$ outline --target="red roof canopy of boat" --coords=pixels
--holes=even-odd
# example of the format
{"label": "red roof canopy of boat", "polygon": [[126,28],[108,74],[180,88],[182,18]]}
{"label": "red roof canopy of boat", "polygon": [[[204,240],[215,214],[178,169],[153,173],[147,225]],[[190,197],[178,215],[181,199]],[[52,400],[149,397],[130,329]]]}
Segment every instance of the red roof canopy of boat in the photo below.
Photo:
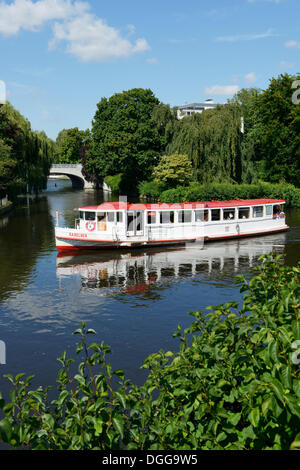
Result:
{"label": "red roof canopy of boat", "polygon": [[263,198],[261,199],[238,199],[226,201],[222,201],[198,202],[170,203],[131,203],[122,201],[114,202],[104,202],[98,205],[94,205],[81,207],[78,207],[78,210],[85,211],[89,211],[132,210],[164,210],[187,209],[220,208],[227,208],[253,206],[267,204],[281,204],[286,202],[281,199],[271,199]]}

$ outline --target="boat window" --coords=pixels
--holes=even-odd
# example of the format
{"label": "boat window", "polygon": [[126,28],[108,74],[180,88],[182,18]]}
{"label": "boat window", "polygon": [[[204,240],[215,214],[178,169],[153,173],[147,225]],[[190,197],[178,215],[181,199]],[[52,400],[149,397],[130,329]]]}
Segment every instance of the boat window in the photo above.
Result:
{"label": "boat window", "polygon": [[85,220],[91,221],[95,220],[95,212],[85,212]]}
{"label": "boat window", "polygon": [[105,220],[106,218],[106,213],[104,212],[99,212],[98,215],[98,221],[100,222]]}
{"label": "boat window", "polygon": [[149,211],[147,214],[147,223],[150,224],[155,224],[156,222],[156,212]]}
{"label": "boat window", "polygon": [[238,213],[238,218],[241,219],[248,219],[250,216],[250,209],[249,207],[247,208],[239,208]]}
{"label": "boat window", "polygon": [[113,212],[107,212],[107,221],[110,222],[114,222],[114,220],[115,216],[114,218],[115,213]]}
{"label": "boat window", "polygon": [[123,216],[122,212],[117,212],[117,223],[122,223],[123,221]]}
{"label": "boat window", "polygon": [[205,222],[208,221],[208,210],[196,210],[195,213],[195,220],[196,222],[205,221]]}
{"label": "boat window", "polygon": [[264,216],[263,215],[263,206],[256,206],[254,207],[253,208],[253,217],[255,218]]}
{"label": "boat window", "polygon": [[189,210],[178,211],[178,222],[181,223],[190,223],[192,220],[192,212],[193,211]]}
{"label": "boat window", "polygon": [[160,212],[160,223],[163,224],[174,223],[174,211],[162,211],[164,212]]}
{"label": "boat window", "polygon": [[269,206],[266,206],[266,215],[269,216],[273,214],[273,209],[271,205],[267,205]]}
{"label": "boat window", "polygon": [[274,205],[273,208],[273,215],[275,216],[279,214],[280,214],[281,210],[281,206],[279,205]]}
{"label": "boat window", "polygon": [[84,219],[84,212],[80,211],[79,214],[80,219]]}
{"label": "boat window", "polygon": [[235,209],[223,209],[223,219],[226,220],[233,220],[235,217]]}
{"label": "boat window", "polygon": [[220,209],[212,209],[211,212],[211,220],[214,221],[220,220]]}

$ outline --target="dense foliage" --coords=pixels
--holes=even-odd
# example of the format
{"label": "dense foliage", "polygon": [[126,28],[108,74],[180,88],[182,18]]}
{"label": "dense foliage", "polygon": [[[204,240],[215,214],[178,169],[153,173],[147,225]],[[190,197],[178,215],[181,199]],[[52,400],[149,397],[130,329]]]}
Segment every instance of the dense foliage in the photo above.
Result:
{"label": "dense foliage", "polygon": [[31,390],[31,378],[20,374],[15,377],[7,375],[12,384],[9,403],[0,397],[0,407],[5,416],[0,420],[0,437],[13,448],[50,449],[160,449],[275,450],[300,448],[300,266],[291,268],[282,265],[280,257],[270,256],[263,256],[255,274],[250,280],[240,275],[237,280],[245,293],[241,306],[236,302],[207,307],[206,311],[191,312],[193,319],[192,325],[183,332],[179,325],[174,336],[180,338],[181,346],[177,352],[160,350],[147,358],[142,366],[150,372],[143,386],[136,386],[125,380],[123,370],[113,370],[107,359],[110,348],[102,343],[88,343],[87,338],[94,330],[86,328],[84,322],[76,332],[81,338],[77,348],[81,361],[76,372],[74,361],[63,353],[59,359],[61,366],[58,376],[57,398],[48,405],[47,399],[48,389]]}
{"label": "dense foliage", "polygon": [[[299,187],[300,175],[300,106],[291,100],[294,92],[293,84],[297,77],[286,74],[270,80],[269,86],[265,91],[252,88],[240,90],[225,106],[218,106],[201,114],[195,114],[178,121],[170,120],[168,126],[163,126],[169,130],[165,151],[168,155],[174,153],[186,154],[193,165],[193,176],[190,181],[195,181],[202,184],[215,183],[256,184],[260,180],[276,183],[283,182],[290,183]],[[146,187],[153,193],[151,184]],[[217,199],[217,195],[213,195],[213,199]]]}
{"label": "dense foliage", "polygon": [[26,186],[29,192],[37,192],[46,187],[49,172],[54,152],[54,143],[48,138],[44,132],[33,131],[28,120],[26,119],[8,103],[0,107],[0,196],[7,194],[11,197],[21,191],[26,191]]}
{"label": "dense foliage", "polygon": [[[261,182],[254,184],[240,184],[240,185],[225,183],[215,183],[203,185],[197,183],[193,183],[188,186],[179,186],[175,188],[162,191],[158,194],[160,202],[168,203],[204,201],[217,200],[251,199],[264,198],[284,199],[288,206],[296,206],[300,207],[300,188],[297,188],[290,184],[282,183],[276,184]],[[147,190],[147,186],[143,189]]]}

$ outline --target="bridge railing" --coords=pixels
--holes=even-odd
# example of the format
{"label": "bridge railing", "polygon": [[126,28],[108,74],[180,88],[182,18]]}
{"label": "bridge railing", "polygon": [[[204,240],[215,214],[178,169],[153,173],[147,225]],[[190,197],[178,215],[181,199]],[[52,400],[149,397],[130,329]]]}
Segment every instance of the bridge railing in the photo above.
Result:
{"label": "bridge railing", "polygon": [[52,164],[51,168],[82,168],[82,164]]}

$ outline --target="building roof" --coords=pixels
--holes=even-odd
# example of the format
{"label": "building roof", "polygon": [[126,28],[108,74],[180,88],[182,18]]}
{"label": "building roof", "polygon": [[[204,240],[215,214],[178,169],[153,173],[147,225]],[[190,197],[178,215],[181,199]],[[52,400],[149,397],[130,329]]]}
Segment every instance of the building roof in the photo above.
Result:
{"label": "building roof", "polygon": [[186,104],[179,106],[178,107],[179,110],[188,109],[192,109],[196,110],[199,109],[204,109],[210,107],[210,108],[214,108],[218,106],[218,104],[210,102],[205,102],[203,103],[196,103]]}
{"label": "building roof", "polygon": [[238,199],[226,201],[218,201],[200,202],[168,203],[141,203],[117,202],[104,202],[98,205],[78,207],[78,210],[89,211],[99,211],[122,210],[136,210],[140,211],[145,210],[166,210],[187,209],[220,208],[227,208],[253,206],[265,204],[280,204],[286,202],[281,199],[272,199],[264,198],[262,199]]}

